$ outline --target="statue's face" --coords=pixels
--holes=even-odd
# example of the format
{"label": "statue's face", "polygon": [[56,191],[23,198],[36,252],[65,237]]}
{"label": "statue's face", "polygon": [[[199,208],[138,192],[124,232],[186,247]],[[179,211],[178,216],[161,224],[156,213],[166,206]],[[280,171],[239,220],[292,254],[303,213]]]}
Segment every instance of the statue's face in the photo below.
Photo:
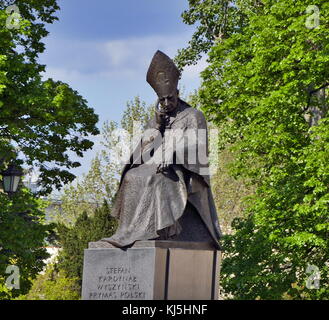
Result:
{"label": "statue's face", "polygon": [[159,100],[161,107],[162,110],[167,113],[172,111],[176,109],[178,105],[178,93],[176,89],[172,94],[160,96],[159,99]]}

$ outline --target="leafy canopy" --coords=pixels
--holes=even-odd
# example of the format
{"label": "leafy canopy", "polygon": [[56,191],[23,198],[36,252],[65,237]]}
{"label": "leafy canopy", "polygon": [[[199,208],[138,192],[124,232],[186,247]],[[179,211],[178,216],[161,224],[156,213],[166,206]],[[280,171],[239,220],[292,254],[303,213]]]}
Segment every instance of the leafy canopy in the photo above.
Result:
{"label": "leafy canopy", "polygon": [[[328,160],[328,116],[329,44],[328,30],[329,6],[328,1],[317,1],[320,24],[309,27],[306,22],[317,11],[306,12],[307,7],[315,3],[305,0],[292,0],[284,1],[265,0],[256,2],[252,11],[247,2],[234,2],[236,11],[244,22],[222,39],[212,39],[205,41],[206,32],[200,33],[194,41],[204,45],[193,53],[209,50],[209,67],[202,73],[203,81],[199,95],[203,112],[221,128],[220,139],[222,148],[230,144],[236,156],[231,173],[239,178],[244,177],[256,187],[255,194],[247,201],[248,209],[245,217],[237,219],[232,224],[234,233],[223,238],[225,253],[221,274],[224,292],[239,299],[323,299],[329,297],[328,278],[329,227],[328,218],[329,207]],[[214,14],[220,14],[216,6],[212,7],[210,1],[190,1],[190,16],[196,18],[191,23],[201,22],[201,26],[212,25],[216,20]],[[320,287],[316,290],[307,282],[315,275],[308,273],[308,267],[317,267],[321,276]],[[235,15],[228,15],[227,25],[236,24]]]}
{"label": "leafy canopy", "polygon": [[[39,169],[43,194],[51,191],[53,185],[59,189],[62,184],[74,180],[74,175],[62,167],[69,169],[80,166],[79,162],[70,160],[67,152],[72,151],[78,156],[82,157],[84,152],[92,147],[93,143],[88,139],[88,135],[95,135],[99,133],[95,125],[99,118],[88,105],[85,99],[63,82],[50,79],[43,81],[42,74],[45,70],[45,65],[38,64],[38,58],[45,48],[42,39],[47,36],[46,23],[52,23],[58,18],[54,15],[59,8],[56,0],[6,1],[1,0],[0,5],[0,165],[2,166],[19,154],[20,160],[28,166],[33,166]],[[16,5],[19,9],[21,18],[18,29],[6,27],[13,13],[5,10],[10,5]]]}
{"label": "leafy canopy", "polygon": [[[27,293],[31,285],[31,280],[44,268],[44,260],[49,257],[45,247],[45,241],[52,231],[54,226],[50,224],[46,225],[45,221],[44,209],[46,205],[42,200],[36,199],[26,190],[23,189],[16,194],[12,200],[9,200],[7,195],[0,193],[1,212],[0,213],[0,299],[9,299],[18,295]],[[6,289],[5,283],[12,272],[9,274],[7,268],[13,265],[19,268],[19,287],[11,290]]]}

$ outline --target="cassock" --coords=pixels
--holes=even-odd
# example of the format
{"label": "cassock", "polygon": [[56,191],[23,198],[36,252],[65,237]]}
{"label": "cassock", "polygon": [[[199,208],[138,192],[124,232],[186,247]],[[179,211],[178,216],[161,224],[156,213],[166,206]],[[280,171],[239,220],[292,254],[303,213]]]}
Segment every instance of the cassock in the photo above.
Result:
{"label": "cassock", "polygon": [[[119,219],[119,225],[115,234],[109,238],[101,239],[119,247],[131,246],[135,241],[156,239],[182,241],[204,241],[213,243],[214,247],[219,249],[218,241],[221,235],[217,214],[210,186],[209,175],[207,126],[203,113],[191,107],[185,102],[179,99],[178,107],[168,118],[163,136],[156,128],[155,119],[150,122],[140,142],[123,170],[119,187],[111,214]],[[160,157],[173,163],[166,172],[157,172]]]}

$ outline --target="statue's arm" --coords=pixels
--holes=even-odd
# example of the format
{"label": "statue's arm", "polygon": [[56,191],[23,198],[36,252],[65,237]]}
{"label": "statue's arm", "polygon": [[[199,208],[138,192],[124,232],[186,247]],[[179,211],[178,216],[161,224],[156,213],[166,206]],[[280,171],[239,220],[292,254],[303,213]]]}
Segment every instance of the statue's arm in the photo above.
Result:
{"label": "statue's arm", "polygon": [[178,149],[174,151],[177,164],[181,164],[184,168],[194,176],[197,176],[209,186],[209,162],[208,137],[207,122],[202,112],[192,108],[186,119],[186,123],[184,127],[182,138],[184,142],[180,143]]}

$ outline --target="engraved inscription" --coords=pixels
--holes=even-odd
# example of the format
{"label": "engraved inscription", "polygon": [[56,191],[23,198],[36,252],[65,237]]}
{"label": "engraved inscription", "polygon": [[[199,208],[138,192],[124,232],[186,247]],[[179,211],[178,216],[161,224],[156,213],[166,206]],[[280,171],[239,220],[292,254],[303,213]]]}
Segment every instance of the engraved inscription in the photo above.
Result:
{"label": "engraved inscription", "polygon": [[92,292],[89,292],[88,296],[90,300],[113,299],[145,299],[146,295],[145,291],[140,287],[140,282],[137,276],[131,273],[130,268],[121,267],[106,267],[103,273],[98,276],[97,281],[96,290]]}

